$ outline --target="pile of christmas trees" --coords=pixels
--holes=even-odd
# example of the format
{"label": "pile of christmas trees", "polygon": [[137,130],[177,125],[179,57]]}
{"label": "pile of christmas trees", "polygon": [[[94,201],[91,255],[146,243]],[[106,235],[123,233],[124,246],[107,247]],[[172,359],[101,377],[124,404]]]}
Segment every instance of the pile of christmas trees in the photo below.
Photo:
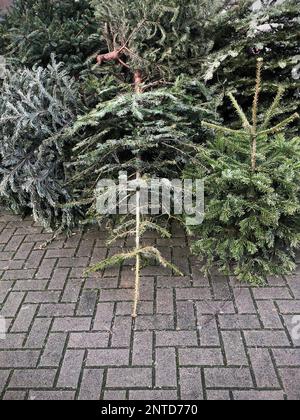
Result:
{"label": "pile of christmas trees", "polygon": [[[295,136],[300,129],[296,113],[299,107],[299,45],[298,38],[299,8],[296,0],[264,2],[223,0],[146,0],[141,3],[131,0],[82,0],[15,0],[14,5],[0,24],[0,55],[5,56],[6,68],[1,74],[0,113],[0,192],[9,207],[18,212],[32,211],[35,219],[57,232],[81,223],[102,223],[106,218],[114,223],[113,240],[133,235],[135,246],[122,254],[96,264],[91,270],[101,270],[110,265],[135,259],[135,301],[133,313],[136,317],[141,266],[153,260],[178,272],[155,248],[143,246],[142,237],[147,229],[155,230],[166,237],[170,236],[167,227],[172,215],[146,215],[143,205],[141,185],[149,180],[182,178],[185,173],[205,179],[206,215],[204,222],[196,231],[202,239],[194,244],[194,251],[205,259],[207,270],[215,263],[224,271],[233,272],[241,279],[256,283],[261,282],[267,275],[288,272],[293,269],[293,253],[299,242],[299,138]],[[126,186],[128,193],[123,199],[132,202],[131,211],[112,215],[112,209],[99,213],[99,203],[114,203],[114,198],[123,192],[111,186],[99,189],[99,183],[106,178],[117,182],[122,171],[127,173]],[[252,81],[258,56],[264,59],[264,81],[261,85],[261,60],[259,65],[255,93]],[[246,110],[251,108],[254,93],[251,120]],[[241,130],[236,113],[243,122]],[[232,92],[238,95],[239,105]],[[231,112],[230,103],[237,112]]]}

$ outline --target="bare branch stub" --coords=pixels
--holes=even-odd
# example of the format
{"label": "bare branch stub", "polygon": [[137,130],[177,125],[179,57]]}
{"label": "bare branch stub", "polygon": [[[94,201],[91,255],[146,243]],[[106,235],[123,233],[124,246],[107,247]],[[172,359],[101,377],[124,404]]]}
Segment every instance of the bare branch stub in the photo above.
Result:
{"label": "bare branch stub", "polygon": [[124,45],[124,46],[111,52],[97,56],[97,63],[100,65],[104,64],[102,63],[110,62],[114,61],[114,62],[118,63],[127,68],[129,68],[129,67],[121,58],[122,53],[125,49],[128,50],[126,47],[126,45]]}
{"label": "bare branch stub", "polygon": [[146,22],[146,18],[144,18],[139,24],[132,32],[122,47],[118,48],[115,47],[115,40],[111,40],[112,37],[113,39],[113,35],[109,26],[110,25],[106,25],[105,32],[105,37],[108,43],[108,47],[112,45],[114,46],[114,50],[108,53],[99,55],[97,57],[97,63],[100,65],[107,62],[115,62],[129,69],[130,67],[123,61],[121,57],[123,53],[127,52],[129,55],[133,54],[127,46],[137,32],[139,32]]}

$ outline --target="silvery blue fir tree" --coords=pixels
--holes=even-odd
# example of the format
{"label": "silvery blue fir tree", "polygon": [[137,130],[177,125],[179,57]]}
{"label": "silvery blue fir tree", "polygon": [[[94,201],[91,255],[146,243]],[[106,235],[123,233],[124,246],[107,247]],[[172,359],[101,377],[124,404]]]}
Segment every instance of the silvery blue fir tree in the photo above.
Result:
{"label": "silvery blue fir tree", "polygon": [[0,100],[0,195],[14,212],[25,214],[32,211],[35,220],[41,222],[47,229],[60,230],[74,226],[74,210],[62,207],[70,200],[70,195],[65,186],[66,177],[64,163],[69,157],[62,134],[67,127],[74,121],[81,104],[76,83],[67,73],[61,63],[57,63],[53,56],[51,63],[45,68],[34,66],[32,70],[7,68],[2,74]]}

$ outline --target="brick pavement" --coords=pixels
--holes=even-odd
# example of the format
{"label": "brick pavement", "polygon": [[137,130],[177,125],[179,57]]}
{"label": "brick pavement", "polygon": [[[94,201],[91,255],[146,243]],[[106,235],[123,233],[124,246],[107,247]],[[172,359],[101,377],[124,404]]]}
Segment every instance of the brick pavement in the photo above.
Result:
{"label": "brick pavement", "polygon": [[[167,257],[171,258],[186,273],[184,278],[174,277],[168,270],[158,267],[144,268],[139,315],[134,327],[130,316],[132,296],[133,278],[130,266],[112,269],[85,279],[81,273],[91,262],[115,252],[116,248],[108,250],[105,243],[105,233],[96,231],[80,232],[70,238],[61,238],[44,250],[39,247],[51,236],[29,218],[23,220],[3,213],[0,219],[0,317],[5,317],[8,331],[5,341],[0,339],[0,399],[9,400],[29,399],[34,400],[78,399],[183,400],[300,399],[300,330],[297,326],[300,322],[300,271],[290,278],[271,278],[267,288],[253,288],[239,284],[234,279],[217,276],[205,280],[195,259],[189,255],[187,239],[181,230],[174,229],[172,242],[157,239],[151,233],[144,239],[147,244],[156,243]],[[130,246],[119,241],[118,247]]]}

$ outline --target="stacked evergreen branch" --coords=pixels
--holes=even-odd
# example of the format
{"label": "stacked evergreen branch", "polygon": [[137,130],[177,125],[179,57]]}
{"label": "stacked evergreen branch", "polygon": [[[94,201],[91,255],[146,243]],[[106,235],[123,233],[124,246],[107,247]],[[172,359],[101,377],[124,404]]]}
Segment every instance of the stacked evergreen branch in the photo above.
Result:
{"label": "stacked evergreen branch", "polygon": [[143,69],[144,78],[147,75],[151,81],[155,79],[175,77],[183,73],[193,75],[199,73],[199,67],[202,59],[210,49],[212,41],[208,38],[205,29],[209,24],[222,10],[226,9],[230,1],[218,0],[209,1],[205,0],[146,0],[142,2],[131,0],[125,0],[113,1],[108,3],[100,0],[91,0],[92,4],[95,8],[96,17],[102,30],[102,36],[108,47],[108,51],[113,51],[126,46],[126,50],[123,50],[124,61],[128,64],[130,68]]}
{"label": "stacked evergreen branch", "polygon": [[265,115],[258,119],[259,97],[261,89],[261,71],[262,61],[258,65],[256,87],[252,110],[252,120],[250,121],[231,93],[230,100],[244,127],[239,130],[228,129],[213,123],[203,123],[203,126],[216,131],[216,139],[200,150],[199,159],[207,169],[192,168],[197,171],[197,176],[204,178],[206,195],[206,216],[203,225],[195,230],[201,239],[194,243],[192,250],[205,261],[205,268],[207,272],[215,265],[224,273],[234,273],[239,279],[256,285],[264,282],[267,276],[291,273],[295,268],[294,258],[296,249],[300,243],[300,137],[289,139],[283,132],[289,124],[300,119],[296,113],[274,126],[270,125],[279,105],[283,93],[280,89],[273,103]]}
{"label": "stacked evergreen branch", "polygon": [[73,210],[61,207],[70,200],[70,195],[64,186],[65,180],[64,160],[69,159],[62,137],[62,133],[75,119],[80,103],[75,82],[68,75],[61,64],[56,63],[52,56],[52,63],[45,69],[35,66],[32,70],[26,69],[21,69],[14,71],[8,68],[5,73],[0,98],[0,193],[6,200],[10,208],[17,213],[25,213],[31,210],[36,221],[42,222],[45,227],[55,229],[59,227],[71,227],[74,221]]}
{"label": "stacked evergreen branch", "polygon": [[11,58],[14,63],[28,66],[30,68],[34,65],[39,65],[46,67],[51,61],[51,54],[55,54],[57,61],[65,63],[66,69],[73,75],[78,75],[84,68],[86,59],[100,49],[101,45],[93,12],[88,0],[15,0],[10,12],[6,18],[8,30],[6,34],[7,44],[6,50],[7,56]]}

